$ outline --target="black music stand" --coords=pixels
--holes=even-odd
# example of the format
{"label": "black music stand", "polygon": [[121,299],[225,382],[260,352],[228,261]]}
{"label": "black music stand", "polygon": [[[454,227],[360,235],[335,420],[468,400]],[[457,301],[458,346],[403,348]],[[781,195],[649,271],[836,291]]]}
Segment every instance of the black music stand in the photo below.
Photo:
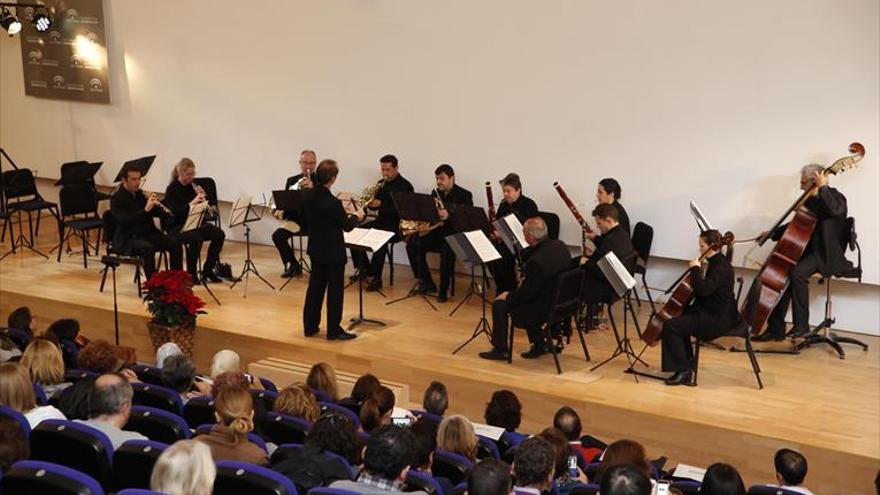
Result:
{"label": "black music stand", "polygon": [[[445,238],[447,243],[459,259],[472,264],[472,266],[480,265],[483,279],[484,287],[488,279],[486,268],[486,263],[502,258],[484,232],[480,230],[470,232],[453,234]],[[487,303],[486,292],[484,289],[481,293],[481,316],[474,329],[470,338],[454,350],[452,354],[456,354],[480,335],[485,334],[491,339],[492,334],[490,325],[486,317],[486,309]],[[474,245],[474,241],[480,241],[482,245],[479,249]]]}
{"label": "black music stand", "polygon": [[[379,249],[389,241],[393,236],[393,232],[382,231],[379,229],[354,229],[352,232],[347,234],[346,247],[356,251],[369,251],[374,252]],[[383,326],[387,324],[381,321],[367,318],[364,316],[363,301],[363,277],[357,277],[358,284],[359,306],[359,312],[358,316],[350,319],[350,323],[346,330],[349,331],[358,325],[367,323]],[[386,239],[380,243],[376,242],[369,242],[365,240],[364,236],[369,233],[378,231],[379,233],[388,232],[384,236]],[[352,233],[360,236],[356,239],[351,238]]]}
{"label": "black music stand", "polygon": [[[405,221],[421,222],[433,225],[441,222],[434,197],[428,194],[401,192],[392,192],[391,195],[399,216],[401,223]],[[412,287],[408,292],[406,296],[387,302],[386,305],[393,304],[414,297],[421,297],[428,305],[432,310],[437,311],[436,307],[431,303],[426,294],[422,293],[419,289],[421,279],[420,274],[416,272],[416,279]]]}
{"label": "black music stand", "polygon": [[[285,214],[290,213],[294,214],[296,218],[300,218],[299,226],[300,230],[297,234],[300,239],[300,258],[299,261],[305,270],[305,265],[302,265],[305,261],[302,257],[302,243],[303,225],[301,220],[303,211],[302,208],[306,190],[276,190],[272,192],[274,204],[278,210],[283,210]],[[295,277],[289,277],[279,289],[280,293]]]}
{"label": "black music stand", "polygon": [[[207,211],[207,203],[201,203],[205,206],[195,207],[190,207],[187,217],[184,224],[179,233],[180,234],[198,229],[201,226]],[[222,305],[208,285],[207,280],[202,273],[199,282],[206,290],[211,297],[218,305]],[[201,243],[199,243],[193,248],[199,250],[198,257],[198,264],[200,267],[201,253]]]}
{"label": "black music stand", "polygon": [[[457,205],[454,211],[450,213],[449,223],[455,233],[460,233],[478,230],[483,231],[487,236],[492,231],[485,210],[481,207],[461,205]],[[477,292],[484,297],[484,294],[487,289],[488,280],[484,276],[482,287],[477,281],[475,270],[475,264],[471,264],[471,278],[468,289],[462,299],[449,314],[450,317],[455,314],[461,306],[468,302],[471,297]]]}
{"label": "black music stand", "polygon": [[230,216],[230,229],[243,224],[245,228],[246,248],[246,257],[242,271],[238,278],[236,278],[230,288],[231,291],[244,278],[245,286],[243,298],[246,298],[250,272],[255,275],[269,287],[274,291],[275,289],[273,285],[260,275],[251,257],[250,244],[250,223],[261,220],[262,216],[256,210],[257,205],[252,205],[249,197],[244,197],[238,199],[234,204]]}
{"label": "black music stand", "polygon": [[113,182],[116,183],[121,182],[123,178],[123,171],[126,166],[131,164],[136,166],[141,173],[141,177],[145,177],[149,171],[157,156],[153,155],[131,160],[124,163],[117,174]]}

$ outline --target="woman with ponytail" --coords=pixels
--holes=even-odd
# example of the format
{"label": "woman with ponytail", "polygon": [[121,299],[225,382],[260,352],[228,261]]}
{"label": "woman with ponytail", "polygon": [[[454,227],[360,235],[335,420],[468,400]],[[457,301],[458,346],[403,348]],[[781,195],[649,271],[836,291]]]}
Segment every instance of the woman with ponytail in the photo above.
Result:
{"label": "woman with ponytail", "polygon": [[385,425],[391,424],[391,417],[395,404],[395,397],[392,391],[388,387],[380,386],[374,395],[363,402],[360,411],[360,419],[362,428],[364,432],[369,433],[375,429]]}
{"label": "woman with ponytail", "polygon": [[254,429],[254,412],[252,399],[248,390],[241,388],[228,388],[220,391],[215,397],[215,416],[217,423],[212,428],[209,434],[196,437],[196,439],[205,443],[210,448],[214,461],[225,460],[246,462],[263,465],[268,464],[268,457],[266,451],[249,440],[247,435]]}
{"label": "woman with ponytail", "polygon": [[[693,349],[691,345],[691,335],[703,340],[711,340],[727,334],[738,322],[738,315],[734,290],[734,271],[731,264],[732,248],[728,245],[726,254],[722,254],[722,235],[716,230],[706,230],[699,235],[699,248],[701,256],[690,262],[690,276],[695,299],[682,316],[665,321],[662,332],[662,370],[675,373],[665,381],[667,385],[691,385],[693,380]],[[704,273],[703,264],[707,267]]]}

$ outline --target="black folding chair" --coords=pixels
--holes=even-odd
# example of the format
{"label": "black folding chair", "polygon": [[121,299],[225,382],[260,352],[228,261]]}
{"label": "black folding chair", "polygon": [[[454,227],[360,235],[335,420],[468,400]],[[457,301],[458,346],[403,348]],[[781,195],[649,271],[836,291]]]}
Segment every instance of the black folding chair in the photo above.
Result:
{"label": "black folding chair", "polygon": [[[21,232],[22,213],[27,214],[30,247],[33,248],[35,235],[39,234],[41,212],[46,209],[53,215],[60,226],[60,217],[57,203],[47,201],[40,195],[35,182],[35,178],[31,170],[26,168],[4,171],[2,177],[4,205],[7,212],[18,214],[19,229]],[[37,215],[36,222],[33,222],[32,215],[35,211]]]}
{"label": "black folding chair", "polygon": [[[632,238],[632,243],[634,248],[638,255],[637,261],[634,268],[634,275],[640,275],[647,298],[651,306],[651,316],[654,316],[655,311],[650,289],[647,284],[646,279],[646,270],[650,255],[654,234],[653,227],[642,222],[638,222],[633,229]],[[636,297],[636,301],[639,306],[641,302],[636,287],[633,287],[633,293]]]}
{"label": "black folding chair", "polygon": [[[89,252],[89,231],[98,230],[97,242],[95,250],[98,255],[104,223],[98,214],[98,202],[91,187],[84,184],[67,185],[59,190],[60,198],[60,207],[61,223],[59,224],[61,241],[57,247],[58,253],[56,261],[61,262],[62,247],[65,241],[69,241],[70,236],[77,235],[82,239],[82,250],[84,267],[87,268],[87,264]],[[70,232],[65,236],[65,228],[71,228]]]}

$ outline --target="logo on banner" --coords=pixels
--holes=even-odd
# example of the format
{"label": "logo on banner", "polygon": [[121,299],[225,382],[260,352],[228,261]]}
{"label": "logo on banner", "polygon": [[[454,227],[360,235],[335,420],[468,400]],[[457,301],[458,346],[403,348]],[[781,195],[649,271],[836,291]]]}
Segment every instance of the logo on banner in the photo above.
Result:
{"label": "logo on banner", "polygon": [[26,21],[32,22],[34,18],[35,11],[34,7],[29,6],[24,9],[24,17]]}
{"label": "logo on banner", "polygon": [[58,31],[53,30],[49,33],[48,38],[49,38],[49,42],[53,44],[61,44],[62,36],[61,38],[61,33]]}
{"label": "logo on banner", "polygon": [[30,64],[39,65],[43,57],[42,51],[38,50],[33,50],[28,53],[28,59]]}
{"label": "logo on banner", "polygon": [[52,78],[52,87],[56,89],[64,89],[66,86],[64,77],[60,75],[57,75]]}
{"label": "logo on banner", "polygon": [[70,9],[66,11],[65,16],[68,22],[79,22],[80,15],[78,11],[75,9]]}
{"label": "logo on banner", "polygon": [[88,84],[90,92],[103,92],[104,90],[102,81],[96,78],[91,78]]}
{"label": "logo on banner", "polygon": [[76,68],[81,68],[83,67],[83,63],[79,55],[77,54],[72,54],[69,59],[70,66]]}

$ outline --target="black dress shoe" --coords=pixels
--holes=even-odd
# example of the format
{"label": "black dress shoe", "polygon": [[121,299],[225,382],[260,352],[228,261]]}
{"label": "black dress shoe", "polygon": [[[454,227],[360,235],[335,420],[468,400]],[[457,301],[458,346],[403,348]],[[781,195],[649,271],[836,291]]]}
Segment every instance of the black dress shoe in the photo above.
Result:
{"label": "black dress shoe", "polygon": [[366,290],[368,292],[375,292],[381,289],[383,285],[381,279],[377,278],[375,278],[367,285]]}
{"label": "black dress shoe", "polygon": [[521,353],[521,357],[525,359],[535,359],[547,353],[545,344],[534,344],[528,352]]}
{"label": "black dress shoe", "polygon": [[785,340],[785,335],[770,332],[766,332],[762,334],[751,338],[751,342],[780,342]]}
{"label": "black dress shoe", "polygon": [[281,275],[282,278],[290,278],[294,276],[294,266],[289,266],[291,267],[286,268],[284,272]]}
{"label": "black dress shoe", "polygon": [[332,335],[328,335],[327,340],[331,341],[344,340],[351,340],[357,338],[357,335],[343,331],[336,332]]}
{"label": "black dress shoe", "polygon": [[213,271],[207,271],[202,274],[202,278],[208,282],[217,283],[223,282],[223,280],[216,275]]}
{"label": "black dress shoe", "polygon": [[507,359],[508,352],[505,350],[497,348],[493,348],[491,351],[479,353],[479,357],[483,359],[492,360],[502,361]]}
{"label": "black dress shoe", "polygon": [[421,282],[418,291],[422,294],[428,294],[437,293],[437,287],[434,283],[427,284],[429,283]]}
{"label": "black dress shoe", "polygon": [[444,303],[447,302],[448,298],[446,292],[440,292],[437,297],[437,301],[440,303]]}
{"label": "black dress shoe", "polygon": [[312,337],[318,334],[320,330],[318,329],[314,329],[316,330],[306,330],[303,334],[307,337]]}
{"label": "black dress shoe", "polygon": [[805,336],[811,333],[809,327],[793,327],[786,335],[787,338],[797,338]]}
{"label": "black dress shoe", "polygon": [[692,385],[693,380],[692,377],[692,372],[688,371],[683,372],[677,372],[670,377],[665,380],[665,384],[670,386],[687,385]]}

